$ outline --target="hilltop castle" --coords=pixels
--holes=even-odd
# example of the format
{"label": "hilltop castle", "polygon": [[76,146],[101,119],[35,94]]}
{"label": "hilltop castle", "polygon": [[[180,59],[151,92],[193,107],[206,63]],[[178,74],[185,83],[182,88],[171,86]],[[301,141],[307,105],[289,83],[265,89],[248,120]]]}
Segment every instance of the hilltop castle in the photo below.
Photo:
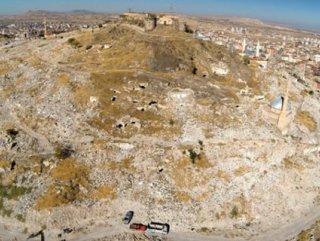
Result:
{"label": "hilltop castle", "polygon": [[183,25],[185,24],[181,25],[179,22],[178,17],[164,14],[144,13],[137,13],[129,12],[127,13],[123,13],[120,17],[122,20],[131,24],[134,24],[140,27],[144,28],[145,31],[150,31],[154,30],[157,26],[158,25],[171,26],[178,30],[182,30]]}

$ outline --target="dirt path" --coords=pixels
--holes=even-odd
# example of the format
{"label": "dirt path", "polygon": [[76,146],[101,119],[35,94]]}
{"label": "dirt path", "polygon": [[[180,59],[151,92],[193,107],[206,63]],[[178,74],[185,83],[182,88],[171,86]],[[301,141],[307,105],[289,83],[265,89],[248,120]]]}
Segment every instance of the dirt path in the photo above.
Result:
{"label": "dirt path", "polygon": [[253,241],[284,241],[290,238],[293,238],[303,230],[310,228],[316,221],[320,219],[320,207],[315,207],[310,214],[305,216],[305,217],[300,218],[298,222],[293,223],[279,229],[268,232],[257,237],[250,239]]}
{"label": "dirt path", "polygon": [[[303,230],[310,228],[316,221],[320,219],[320,207],[317,207],[308,215],[302,218],[297,222],[290,224],[289,225],[276,230],[272,230],[266,233],[259,236],[250,238],[248,241],[284,241],[290,238],[294,237],[298,234]],[[109,238],[114,235],[126,233],[130,233],[134,234],[136,232],[130,232],[126,226],[118,225],[113,226],[115,227],[110,227],[106,228],[101,226],[86,232],[87,233],[74,233],[67,241],[88,241],[101,239],[105,239]],[[175,231],[169,233],[167,237],[171,241],[243,241],[246,239],[240,238],[228,238],[220,236],[213,236],[205,235],[197,233],[193,233],[173,232]]]}

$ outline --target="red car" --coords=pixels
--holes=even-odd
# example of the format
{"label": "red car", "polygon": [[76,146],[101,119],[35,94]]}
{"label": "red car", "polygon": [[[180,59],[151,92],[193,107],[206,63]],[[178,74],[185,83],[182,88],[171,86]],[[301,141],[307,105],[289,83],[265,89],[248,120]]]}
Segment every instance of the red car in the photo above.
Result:
{"label": "red car", "polygon": [[146,231],[147,227],[148,226],[138,223],[133,223],[128,227],[131,229],[139,231]]}

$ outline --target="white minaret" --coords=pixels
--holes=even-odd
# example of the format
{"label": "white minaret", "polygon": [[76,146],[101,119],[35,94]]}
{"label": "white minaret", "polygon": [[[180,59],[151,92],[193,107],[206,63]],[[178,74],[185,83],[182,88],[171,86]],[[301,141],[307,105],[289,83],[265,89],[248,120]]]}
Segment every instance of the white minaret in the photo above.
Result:
{"label": "white minaret", "polygon": [[242,53],[244,53],[246,49],[246,40],[244,37],[242,45]]}
{"label": "white minaret", "polygon": [[256,57],[260,57],[260,42],[258,41],[256,49]]}
{"label": "white minaret", "polygon": [[47,36],[47,20],[48,19],[44,18],[44,23],[43,21],[44,29],[44,38],[48,37]]}

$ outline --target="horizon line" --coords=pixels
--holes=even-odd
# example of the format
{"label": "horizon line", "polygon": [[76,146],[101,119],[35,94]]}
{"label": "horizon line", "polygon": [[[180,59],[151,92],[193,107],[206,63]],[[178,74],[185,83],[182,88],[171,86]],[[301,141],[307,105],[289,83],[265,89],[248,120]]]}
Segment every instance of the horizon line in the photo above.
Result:
{"label": "horizon line", "polygon": [[[258,20],[268,25],[275,27],[281,27],[288,28],[292,30],[301,31],[306,31],[311,33],[320,34],[320,29],[316,28],[310,27],[299,26],[299,24],[289,23],[274,21],[267,19],[260,18],[255,16],[234,15],[226,14],[217,14],[195,13],[179,12],[159,11],[131,11],[137,13],[165,13],[170,14],[183,15],[191,17],[217,17],[224,18],[222,17],[229,18],[233,17],[236,18],[245,18]],[[119,14],[124,13],[129,11],[100,11],[84,9],[73,9],[64,11],[58,10],[35,9],[33,10],[31,9],[26,11],[8,14],[1,14],[0,12],[0,17],[13,16],[17,16],[25,14],[31,12],[37,12],[60,13],[65,13],[65,14],[79,11],[79,12],[83,11],[84,12],[100,14]]]}

